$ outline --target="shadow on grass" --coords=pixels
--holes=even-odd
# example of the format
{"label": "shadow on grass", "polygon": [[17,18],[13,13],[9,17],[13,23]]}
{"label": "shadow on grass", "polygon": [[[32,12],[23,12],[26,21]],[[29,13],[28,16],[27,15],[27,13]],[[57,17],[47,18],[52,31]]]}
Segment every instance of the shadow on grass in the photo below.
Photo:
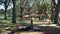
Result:
{"label": "shadow on grass", "polygon": [[58,28],[51,26],[42,26],[44,27],[40,26],[42,32],[45,32],[48,27],[51,31],[51,34],[60,34],[60,28]]}

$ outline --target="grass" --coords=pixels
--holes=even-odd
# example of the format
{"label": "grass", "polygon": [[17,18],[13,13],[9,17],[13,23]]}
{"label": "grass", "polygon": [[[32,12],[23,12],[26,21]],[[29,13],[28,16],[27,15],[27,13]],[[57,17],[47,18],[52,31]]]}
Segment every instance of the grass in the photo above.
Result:
{"label": "grass", "polygon": [[48,28],[50,29],[52,34],[60,34],[60,28],[52,27],[44,27],[42,28],[46,28],[42,30],[44,31]]}
{"label": "grass", "polygon": [[[7,17],[9,18],[6,20],[3,19],[5,18],[0,18],[0,25],[1,23],[0,28],[0,32],[1,34],[1,29],[3,29],[7,27],[11,27],[11,29],[18,26],[16,25],[18,24],[12,24],[11,21],[11,17]],[[52,27],[45,26],[47,27],[43,26],[45,27],[39,26],[40,29],[41,27],[41,32],[45,32],[48,27],[50,29],[52,34],[60,34],[60,28]],[[20,24],[27,25],[28,24],[27,21],[24,21]],[[21,32],[24,33],[29,33],[27,32]],[[6,24],[8,25],[3,25]],[[35,21],[35,20],[34,19],[34,21]],[[9,23],[8,24],[8,22],[9,22]],[[32,33],[33,33],[33,32],[32,31]]]}

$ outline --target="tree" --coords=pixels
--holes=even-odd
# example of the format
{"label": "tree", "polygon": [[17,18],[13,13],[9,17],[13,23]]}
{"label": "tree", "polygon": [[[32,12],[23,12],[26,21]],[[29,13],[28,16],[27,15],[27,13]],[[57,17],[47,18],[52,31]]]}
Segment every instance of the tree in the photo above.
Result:
{"label": "tree", "polygon": [[4,14],[5,18],[3,19],[7,19],[7,14],[6,16],[7,12],[8,5],[7,4],[7,0],[5,0],[4,4],[5,6],[5,10]]}
{"label": "tree", "polygon": [[53,5],[53,0],[51,2],[51,22],[55,21],[54,20],[54,10],[53,10],[55,5]]}
{"label": "tree", "polygon": [[50,1],[46,2],[45,0],[39,0],[41,1],[37,0],[36,1],[37,7],[39,18],[40,21],[40,14],[44,13],[43,14],[46,16],[46,20],[48,15],[47,14],[47,10],[50,9],[50,4],[48,2]]}
{"label": "tree", "polygon": [[4,12],[4,18],[6,21],[7,17],[7,9],[11,0],[0,0],[0,3],[4,4],[5,11]]}
{"label": "tree", "polygon": [[25,1],[26,0],[20,0],[20,19],[22,17],[24,9],[24,5],[23,5]]}
{"label": "tree", "polygon": [[23,15],[24,9],[26,13],[28,11],[27,15],[29,12],[29,1],[27,0],[20,0],[20,19]]}
{"label": "tree", "polygon": [[53,2],[55,6],[54,5],[55,10],[54,19],[54,24],[55,24],[59,23],[58,19],[59,15],[58,17],[59,13],[59,0],[57,5],[55,1],[56,0],[53,0]]}
{"label": "tree", "polygon": [[16,12],[15,14],[16,10],[15,5],[16,5],[15,1],[17,0],[12,0],[13,4],[13,8],[12,15],[12,23],[16,23]]}

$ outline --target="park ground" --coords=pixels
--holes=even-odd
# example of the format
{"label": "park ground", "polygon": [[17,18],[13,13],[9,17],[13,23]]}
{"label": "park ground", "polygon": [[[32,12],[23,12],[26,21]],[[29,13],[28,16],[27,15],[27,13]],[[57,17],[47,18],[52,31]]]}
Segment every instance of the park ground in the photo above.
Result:
{"label": "park ground", "polygon": [[[41,22],[41,25],[40,23],[37,25],[35,25],[41,29],[41,31],[40,32],[36,32],[30,31],[32,32],[28,31],[18,32],[15,33],[20,34],[44,34],[44,33],[48,27],[50,29],[52,34],[60,34],[60,26],[59,26],[55,24],[49,24],[49,21],[48,24],[45,24]],[[0,34],[7,34],[13,30],[16,29],[18,24],[15,24],[11,23],[11,21],[10,17],[6,20],[3,19],[3,17],[0,17]],[[26,25],[28,25],[27,22]],[[17,21],[17,23],[18,23],[18,22]],[[24,22],[24,24],[25,24],[25,23]],[[40,25],[39,26],[39,24],[40,24]]]}

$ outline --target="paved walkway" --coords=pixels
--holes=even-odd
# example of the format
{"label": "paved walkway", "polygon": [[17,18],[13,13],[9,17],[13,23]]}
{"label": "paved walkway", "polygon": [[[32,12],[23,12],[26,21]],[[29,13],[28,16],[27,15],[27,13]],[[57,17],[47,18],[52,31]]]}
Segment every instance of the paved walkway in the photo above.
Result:
{"label": "paved walkway", "polygon": [[[17,32],[14,34],[44,34],[44,32]],[[8,34],[8,32],[4,31],[6,32],[0,33],[3,34]]]}
{"label": "paved walkway", "polygon": [[44,34],[44,32],[22,32],[24,33],[19,33],[22,34]]}
{"label": "paved walkway", "polygon": [[52,26],[58,28],[60,28],[60,26],[59,26],[56,24],[51,24],[49,25],[38,25],[41,26]]}

